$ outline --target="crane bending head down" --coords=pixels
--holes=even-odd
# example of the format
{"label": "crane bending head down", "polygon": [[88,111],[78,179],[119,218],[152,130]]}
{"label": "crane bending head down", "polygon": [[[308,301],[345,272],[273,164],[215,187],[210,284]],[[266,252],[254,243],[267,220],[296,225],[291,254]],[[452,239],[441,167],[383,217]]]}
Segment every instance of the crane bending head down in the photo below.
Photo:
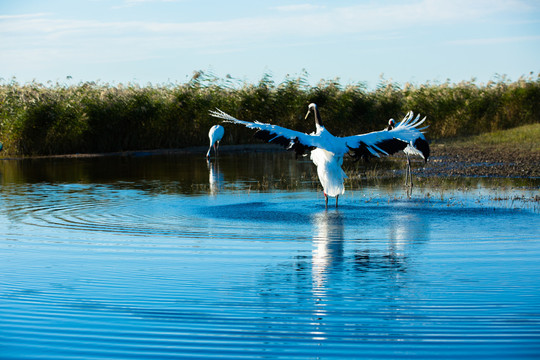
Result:
{"label": "crane bending head down", "polygon": [[224,133],[224,129],[223,126],[219,125],[215,125],[211,127],[211,128],[208,135],[209,136],[210,144],[206,157],[209,159],[212,148],[214,149],[214,153],[216,157],[218,153],[218,151],[219,143],[223,137]]}

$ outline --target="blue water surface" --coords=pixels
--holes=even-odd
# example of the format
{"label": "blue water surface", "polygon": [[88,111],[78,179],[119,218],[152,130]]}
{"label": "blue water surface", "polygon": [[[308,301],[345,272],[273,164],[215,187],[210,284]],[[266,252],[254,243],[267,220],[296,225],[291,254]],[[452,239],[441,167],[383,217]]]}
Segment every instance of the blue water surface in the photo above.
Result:
{"label": "blue water surface", "polygon": [[485,187],[480,180],[465,188],[418,185],[409,198],[401,185],[402,178],[382,184],[346,184],[347,192],[339,199],[339,206],[326,209],[310,163],[294,161],[288,154],[251,154],[247,159],[239,155],[222,158],[218,167],[199,156],[134,159],[33,161],[4,163],[1,168],[0,228],[0,354],[2,359],[177,359],[182,358],[269,359],[540,358],[540,235],[537,187]]}

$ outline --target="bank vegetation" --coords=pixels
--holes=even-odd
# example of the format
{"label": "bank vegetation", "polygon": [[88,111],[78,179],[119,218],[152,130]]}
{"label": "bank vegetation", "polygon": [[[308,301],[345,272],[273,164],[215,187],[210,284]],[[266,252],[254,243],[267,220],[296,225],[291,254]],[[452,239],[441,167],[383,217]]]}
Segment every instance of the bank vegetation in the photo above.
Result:
{"label": "bank vegetation", "polygon": [[[218,121],[207,114],[210,109],[219,108],[241,119],[265,121],[306,132],[314,131],[312,122],[304,119],[308,104],[314,102],[318,104],[326,125],[336,135],[348,135],[383,129],[390,118],[400,119],[409,109],[428,117],[428,138],[436,140],[468,136],[530,124],[540,123],[540,77],[534,74],[512,81],[503,76],[484,84],[472,81],[398,85],[390,81],[382,81],[374,90],[368,90],[364,83],[343,85],[337,80],[322,80],[315,86],[309,85],[305,77],[287,78],[279,84],[266,74],[257,84],[233,84],[226,79],[218,79],[197,71],[188,83],[144,86],[87,82],[75,84],[42,84],[34,82],[22,84],[14,80],[0,82],[0,140],[4,145],[4,153],[12,155],[46,155],[76,153],[94,153],[136,150],[180,148],[207,144],[207,130]],[[252,142],[250,130],[227,125],[224,143],[233,144]]]}

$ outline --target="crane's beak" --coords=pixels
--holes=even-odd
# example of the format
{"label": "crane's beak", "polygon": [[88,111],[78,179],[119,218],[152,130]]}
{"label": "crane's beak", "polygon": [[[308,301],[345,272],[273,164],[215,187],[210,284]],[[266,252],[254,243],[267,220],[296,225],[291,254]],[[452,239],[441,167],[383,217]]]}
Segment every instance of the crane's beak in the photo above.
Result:
{"label": "crane's beak", "polygon": [[308,110],[307,115],[306,113],[305,119],[307,119],[309,117],[311,110]]}

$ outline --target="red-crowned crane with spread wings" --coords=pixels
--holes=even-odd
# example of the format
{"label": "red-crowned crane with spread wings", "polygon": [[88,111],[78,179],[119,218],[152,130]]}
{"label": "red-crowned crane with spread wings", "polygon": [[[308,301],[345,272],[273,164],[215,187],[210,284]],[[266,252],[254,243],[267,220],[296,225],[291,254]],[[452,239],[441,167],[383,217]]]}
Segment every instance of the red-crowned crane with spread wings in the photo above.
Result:
{"label": "red-crowned crane with spread wings", "polygon": [[429,144],[418,126],[425,122],[425,117],[420,121],[420,116],[414,117],[413,113],[409,112],[402,121],[389,130],[377,131],[364,134],[345,137],[337,137],[331,134],[323,125],[317,105],[313,103],[308,106],[307,118],[313,112],[315,119],[315,132],[309,134],[266,123],[245,121],[237,119],[218,109],[210,112],[211,115],[230,123],[243,125],[248,128],[257,130],[254,136],[263,140],[281,145],[290,150],[294,150],[298,156],[310,154],[310,158],[316,166],[319,179],[323,188],[326,207],[328,203],[328,197],[336,197],[336,208],[338,203],[338,196],[344,193],[344,179],[348,177],[342,169],[344,155],[348,153],[353,157],[366,159],[383,155],[390,155],[403,150],[409,145],[419,150],[426,161],[429,156]]}

